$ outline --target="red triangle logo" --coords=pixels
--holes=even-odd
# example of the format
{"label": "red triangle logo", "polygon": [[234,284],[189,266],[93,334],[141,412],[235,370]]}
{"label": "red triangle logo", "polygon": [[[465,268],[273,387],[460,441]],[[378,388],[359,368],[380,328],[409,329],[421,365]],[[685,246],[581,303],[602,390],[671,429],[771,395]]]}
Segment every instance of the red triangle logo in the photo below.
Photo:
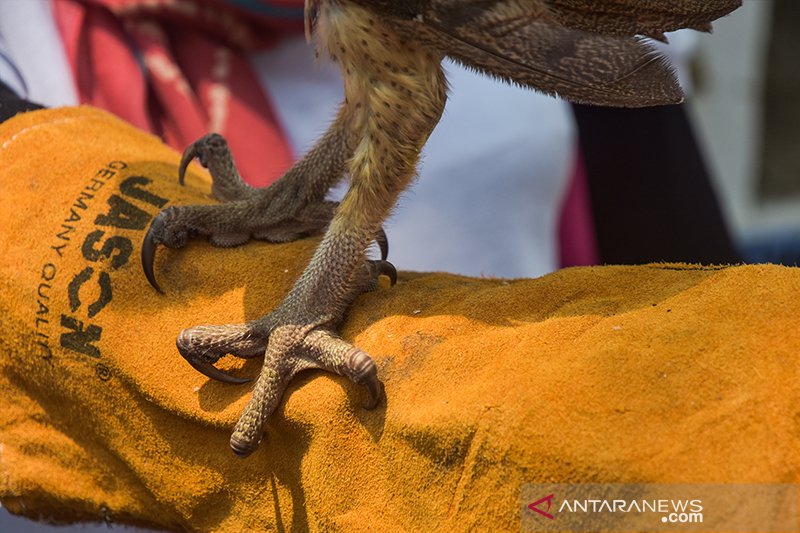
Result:
{"label": "red triangle logo", "polygon": [[[529,509],[541,515],[550,520],[554,520],[554,516],[549,513],[554,496],[554,492],[528,505]],[[547,502],[547,507],[545,511],[537,507],[545,502]]]}

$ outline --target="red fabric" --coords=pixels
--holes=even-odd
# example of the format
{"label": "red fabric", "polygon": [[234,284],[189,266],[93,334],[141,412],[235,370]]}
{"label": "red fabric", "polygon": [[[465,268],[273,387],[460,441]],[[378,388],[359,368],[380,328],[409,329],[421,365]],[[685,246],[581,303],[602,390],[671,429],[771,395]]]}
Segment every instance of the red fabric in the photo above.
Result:
{"label": "red fabric", "polygon": [[[272,45],[283,31],[302,31],[302,22],[289,21],[284,24],[250,15],[226,5],[223,0],[54,0],[54,12],[74,75],[80,101],[108,110],[138,127],[161,136],[172,147],[182,151],[193,141],[209,132],[218,132],[227,138],[242,177],[251,185],[264,186],[278,178],[292,164],[292,152],[269,101],[247,59],[247,53]],[[285,5],[302,6],[303,0],[283,1]]]}
{"label": "red fabric", "polygon": [[595,236],[592,208],[585,167],[581,150],[577,149],[575,158],[567,189],[562,206],[558,223],[558,235],[559,261],[561,267],[580,266],[586,266],[599,264],[599,253]]}

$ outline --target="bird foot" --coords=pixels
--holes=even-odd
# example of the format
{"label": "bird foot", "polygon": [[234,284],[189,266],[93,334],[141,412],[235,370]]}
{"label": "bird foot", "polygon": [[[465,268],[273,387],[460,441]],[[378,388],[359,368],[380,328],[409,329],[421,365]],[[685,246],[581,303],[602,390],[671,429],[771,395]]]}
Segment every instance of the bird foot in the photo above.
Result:
{"label": "bird foot", "polygon": [[[376,288],[379,276],[386,275],[396,284],[397,272],[387,260],[388,245],[383,229],[362,233],[330,234],[324,239],[311,263],[282,304],[262,318],[245,324],[196,326],[181,332],[177,340],[178,351],[193,367],[208,377],[228,383],[241,384],[251,380],[227,374],[213,365],[227,353],[244,359],[265,354],[265,359],[248,405],[237,424],[230,441],[233,451],[242,457],[253,452],[263,436],[264,425],[279,403],[288,384],[298,372],[308,369],[322,369],[344,376],[368,389],[370,396],[369,408],[377,405],[382,391],[375,364],[367,354],[337,337],[334,331],[349,304],[362,292]],[[276,183],[265,189],[255,189],[242,182],[224,139],[217,135],[209,135],[194,143],[182,157],[179,175],[181,184],[189,162],[196,157],[209,170],[213,179],[212,190],[220,205],[171,206],[156,216],[146,234],[142,248],[142,264],[147,279],[160,292],[153,270],[156,250],[159,244],[174,248],[185,246],[191,236],[202,235],[218,246],[235,246],[253,239],[281,242],[320,232],[328,227],[337,204],[323,199],[324,193],[304,186],[304,179],[326,165],[302,162]],[[381,250],[381,260],[364,260],[362,254],[371,236],[376,240]],[[328,160],[326,144],[315,159]]]}
{"label": "bird foot", "polygon": [[274,411],[290,381],[298,372],[309,369],[322,369],[346,377],[355,383],[365,387],[369,394],[369,399],[364,408],[371,409],[377,407],[382,394],[382,384],[377,376],[377,366],[370,356],[363,351],[340,339],[331,330],[310,324],[290,324],[277,327],[271,333],[262,369],[247,406],[238,421],[230,438],[230,445],[234,453],[242,457],[249,455],[257,448],[264,434],[264,425]]}
{"label": "bird foot", "polygon": [[[336,311],[327,315],[299,313],[290,296],[279,308],[257,320],[246,324],[213,326],[206,325],[189,328],[180,333],[177,342],[178,351],[194,368],[210,378],[233,384],[247,383],[250,379],[229,375],[213,366],[222,356],[229,354],[242,358],[249,358],[265,354],[265,359],[248,404],[237,424],[230,441],[231,448],[238,456],[246,456],[256,449],[262,437],[264,425],[276,408],[288,384],[298,372],[309,369],[321,369],[346,377],[355,383],[366,387],[370,397],[365,407],[371,409],[378,405],[382,388],[374,361],[364,352],[339,338],[332,330],[339,318]],[[357,279],[346,300],[350,300],[361,292],[375,288],[379,275],[388,275],[396,283],[396,272],[391,264],[385,261],[366,261],[363,268],[357,270]]]}
{"label": "bird foot", "polygon": [[[280,180],[268,188],[257,189],[245,184],[238,173],[226,141],[219,134],[209,134],[194,143],[184,152],[180,165],[179,180],[183,185],[186,168],[195,157],[209,170],[212,177],[212,194],[222,203],[210,205],[171,206],[160,212],[153,220],[144,239],[142,250],[142,265],[147,279],[159,292],[163,292],[155,279],[154,268],[155,254],[159,244],[172,248],[182,248],[193,236],[206,236],[214,246],[231,247],[241,245],[252,239],[273,242],[289,242],[303,237],[323,233],[328,226],[338,204],[328,200],[303,198],[290,183]],[[388,255],[388,242],[382,228],[375,238],[381,250],[381,259],[385,260]]]}

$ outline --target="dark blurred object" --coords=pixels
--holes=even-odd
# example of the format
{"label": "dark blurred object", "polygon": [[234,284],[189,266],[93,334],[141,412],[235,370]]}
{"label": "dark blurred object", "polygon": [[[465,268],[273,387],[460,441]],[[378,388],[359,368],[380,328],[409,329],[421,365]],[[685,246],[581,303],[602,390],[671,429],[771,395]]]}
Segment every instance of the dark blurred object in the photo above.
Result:
{"label": "dark blurred object", "polygon": [[578,126],[579,138],[584,157],[601,264],[637,264],[662,261],[675,261],[697,263],[736,263],[742,260],[732,242],[692,129],[683,105],[633,109],[623,109],[572,105]]}
{"label": "dark blurred object", "polygon": [[800,4],[797,0],[774,0],[764,88],[764,118],[761,142],[761,173],[758,192],[761,199],[771,199],[800,194],[800,108],[800,61],[797,54],[800,46]]}
{"label": "dark blurred object", "polygon": [[19,113],[43,108],[42,106],[30,102],[21,98],[0,80],[0,123]]}

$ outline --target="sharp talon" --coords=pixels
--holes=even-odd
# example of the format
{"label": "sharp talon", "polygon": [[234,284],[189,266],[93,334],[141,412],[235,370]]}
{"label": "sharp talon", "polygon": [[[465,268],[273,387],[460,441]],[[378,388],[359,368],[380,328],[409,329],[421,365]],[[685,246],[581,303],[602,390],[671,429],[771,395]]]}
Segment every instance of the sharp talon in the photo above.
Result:
{"label": "sharp talon", "polygon": [[367,410],[371,410],[377,407],[379,403],[381,397],[382,383],[375,376],[374,380],[373,380],[365,384],[370,396],[370,400],[363,406]]}
{"label": "sharp talon", "polygon": [[[197,352],[197,347],[194,343],[195,338],[193,332],[197,330],[194,328],[189,330],[185,330],[180,333],[176,340],[176,347],[183,358],[195,369],[204,375],[212,379],[231,384],[243,384],[252,380],[249,378],[242,378],[230,375],[214,367],[212,363],[207,360],[201,359],[195,356]],[[206,355],[212,348],[206,348],[202,351]]]}
{"label": "sharp talon", "polygon": [[378,268],[379,274],[389,276],[392,286],[396,285],[398,278],[397,271],[393,264],[384,260],[378,263]]}
{"label": "sharp talon", "polygon": [[381,260],[385,261],[387,259],[389,251],[388,239],[385,232],[381,226],[375,238],[375,240],[380,248],[381,256]]}
{"label": "sharp talon", "polygon": [[197,141],[189,146],[183,153],[179,168],[179,182],[182,187],[184,184],[185,173],[189,164],[197,155]]}
{"label": "sharp talon", "polygon": [[215,380],[230,384],[242,384],[250,382],[251,378],[242,378],[230,375],[218,369],[211,364],[205,361],[198,361],[189,358],[181,352],[184,357],[191,366],[204,375]]}
{"label": "sharp talon", "polygon": [[375,408],[379,403],[382,389],[382,385],[377,376],[377,367],[372,359],[363,351],[357,348],[352,348],[348,356],[348,365],[351,369],[353,373],[352,378],[355,383],[366,387],[370,395],[370,399],[364,408],[370,410]]}
{"label": "sharp talon", "polygon": [[155,239],[155,230],[154,232],[155,219],[150,226],[145,236],[142,246],[141,254],[142,266],[146,278],[152,287],[159,293],[164,294],[164,292],[160,287],[155,278],[154,271],[154,266],[155,256],[158,245]]}

